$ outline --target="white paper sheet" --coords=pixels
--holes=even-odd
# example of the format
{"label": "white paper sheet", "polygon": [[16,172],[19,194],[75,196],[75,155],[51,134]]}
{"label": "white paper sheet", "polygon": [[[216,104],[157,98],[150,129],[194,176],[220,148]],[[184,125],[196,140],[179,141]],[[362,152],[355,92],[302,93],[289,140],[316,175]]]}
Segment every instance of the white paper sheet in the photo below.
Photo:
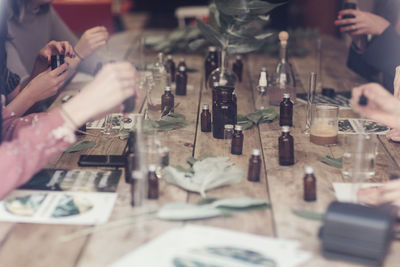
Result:
{"label": "white paper sheet", "polygon": [[359,189],[364,188],[375,187],[382,186],[382,184],[380,183],[363,183],[359,184],[347,183],[333,183],[333,185],[337,200],[341,202],[357,202],[357,193]]}

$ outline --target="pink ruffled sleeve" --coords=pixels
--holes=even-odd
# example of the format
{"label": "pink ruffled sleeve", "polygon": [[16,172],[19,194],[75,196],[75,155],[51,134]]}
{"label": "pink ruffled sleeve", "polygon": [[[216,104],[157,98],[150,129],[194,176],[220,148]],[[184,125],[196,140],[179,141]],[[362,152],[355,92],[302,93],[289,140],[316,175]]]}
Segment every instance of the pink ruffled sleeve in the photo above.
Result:
{"label": "pink ruffled sleeve", "polygon": [[49,161],[62,152],[77,140],[72,129],[67,126],[59,110],[56,109],[48,113],[33,114],[29,116],[21,118],[15,117],[3,107],[3,141],[0,147],[0,199],[15,188],[25,183],[38,171],[49,163]]}

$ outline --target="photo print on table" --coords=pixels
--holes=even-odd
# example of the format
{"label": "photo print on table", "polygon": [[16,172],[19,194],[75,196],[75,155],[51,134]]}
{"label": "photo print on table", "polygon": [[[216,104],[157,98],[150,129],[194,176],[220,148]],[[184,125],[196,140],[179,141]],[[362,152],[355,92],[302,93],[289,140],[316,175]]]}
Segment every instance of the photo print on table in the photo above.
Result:
{"label": "photo print on table", "polygon": [[[134,120],[134,114],[128,114],[128,118],[123,118],[123,114],[121,113],[114,113],[107,116],[111,116],[112,129],[114,130],[123,129],[132,129],[134,125],[133,118]],[[86,129],[104,129],[105,125],[106,117],[101,119],[89,122],[86,123]]]}
{"label": "photo print on table", "polygon": [[375,122],[370,120],[362,119],[361,119],[340,118],[338,123],[339,125],[339,134],[357,134],[362,133],[373,134],[377,134],[381,135],[385,134],[389,131],[388,127]]}

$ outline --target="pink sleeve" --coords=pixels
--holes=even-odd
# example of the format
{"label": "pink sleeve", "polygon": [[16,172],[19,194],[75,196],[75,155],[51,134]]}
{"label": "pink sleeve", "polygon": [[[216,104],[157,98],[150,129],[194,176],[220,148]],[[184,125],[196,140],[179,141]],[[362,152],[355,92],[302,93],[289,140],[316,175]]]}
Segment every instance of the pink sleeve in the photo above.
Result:
{"label": "pink sleeve", "polygon": [[58,109],[52,111],[48,113],[35,114],[21,120],[10,115],[10,113],[3,109],[3,141],[0,147],[0,199],[15,188],[25,183],[38,171],[45,166],[48,162],[67,148],[77,140],[73,131],[65,125],[65,122]]}

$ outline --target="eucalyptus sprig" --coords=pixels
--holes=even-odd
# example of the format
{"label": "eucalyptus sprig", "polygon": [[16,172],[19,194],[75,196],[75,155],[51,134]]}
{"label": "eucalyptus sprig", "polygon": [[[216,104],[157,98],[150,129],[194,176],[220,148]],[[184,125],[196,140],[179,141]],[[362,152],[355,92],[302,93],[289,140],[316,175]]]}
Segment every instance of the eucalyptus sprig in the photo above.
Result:
{"label": "eucalyptus sprig", "polygon": [[160,131],[158,132],[175,130],[177,129],[187,127],[188,123],[184,115],[177,113],[173,113],[171,112],[163,116],[158,120],[145,119],[143,123],[144,132],[149,132]]}
{"label": "eucalyptus sprig", "polygon": [[238,124],[244,127],[242,128],[245,130],[252,128],[254,125],[258,125],[260,123],[270,122],[274,121],[277,117],[278,115],[276,111],[272,108],[268,108],[266,109],[257,111],[257,112],[246,114],[248,115],[242,115],[238,114],[237,117],[237,124]]}

